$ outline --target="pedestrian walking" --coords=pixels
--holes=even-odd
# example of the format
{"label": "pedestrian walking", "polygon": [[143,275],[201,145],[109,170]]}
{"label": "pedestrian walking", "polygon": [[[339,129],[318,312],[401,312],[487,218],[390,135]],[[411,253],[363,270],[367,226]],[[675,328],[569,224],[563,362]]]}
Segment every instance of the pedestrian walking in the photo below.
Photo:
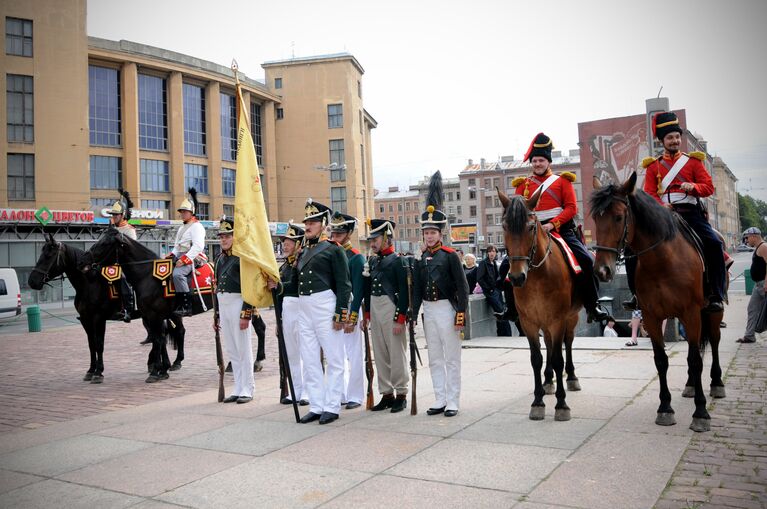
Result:
{"label": "pedestrian walking", "polygon": [[756,331],[757,319],[765,304],[765,277],[767,273],[767,243],[763,240],[761,232],[757,227],[751,227],[745,230],[744,235],[749,246],[754,248],[751,267],[750,269],[751,277],[755,284],[751,295],[747,309],[747,321],[746,330],[743,336],[735,341],[739,343],[754,343],[756,339],[755,335]]}

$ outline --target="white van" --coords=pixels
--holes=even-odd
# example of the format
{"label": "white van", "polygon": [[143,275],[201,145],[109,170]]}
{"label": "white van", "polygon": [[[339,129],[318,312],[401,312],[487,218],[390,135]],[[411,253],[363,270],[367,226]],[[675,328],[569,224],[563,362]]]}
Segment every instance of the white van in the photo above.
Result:
{"label": "white van", "polygon": [[20,287],[16,271],[12,268],[0,268],[0,319],[14,317],[20,314],[22,309],[21,302]]}

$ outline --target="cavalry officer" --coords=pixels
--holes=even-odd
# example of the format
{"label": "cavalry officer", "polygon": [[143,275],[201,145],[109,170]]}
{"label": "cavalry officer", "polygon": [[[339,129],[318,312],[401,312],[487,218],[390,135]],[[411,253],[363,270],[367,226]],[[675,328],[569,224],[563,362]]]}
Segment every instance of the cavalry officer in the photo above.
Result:
{"label": "cavalry officer", "polygon": [[349,306],[349,315],[341,339],[344,343],[346,374],[342,402],[346,401],[346,409],[352,409],[361,406],[364,397],[365,385],[364,350],[361,330],[358,323],[363,296],[363,270],[365,258],[351,243],[351,237],[358,221],[353,217],[336,211],[331,218],[331,240],[337,243],[343,247],[348,261],[352,291],[352,297]]}
{"label": "cavalry officer", "polygon": [[[300,245],[304,238],[304,230],[297,225],[289,224],[287,232],[282,238],[282,248],[286,259],[280,269],[280,277],[281,285],[270,281],[269,288],[280,288],[280,294],[282,314],[282,324],[285,347],[295,394],[301,405],[309,405],[308,400],[303,398],[304,390],[304,377],[300,351],[298,273],[296,266]],[[291,396],[287,396],[281,400],[281,404],[292,404]]]}
{"label": "cavalry officer", "polygon": [[[127,222],[130,218],[133,204],[127,191],[123,191],[120,198],[114,203],[109,211],[110,216],[110,224],[117,228],[120,233],[129,238],[135,241],[137,238],[135,227]],[[133,291],[128,282],[124,274],[122,274],[120,285],[120,294],[122,306],[119,316],[124,322],[131,322],[131,313],[134,308],[134,302]]]}
{"label": "cavalry officer", "polygon": [[662,112],[655,115],[652,121],[653,133],[662,142],[664,149],[663,154],[656,158],[646,158],[641,164],[647,169],[644,182],[644,190],[660,203],[671,208],[684,219],[702,240],[710,295],[705,310],[711,312],[722,311],[724,294],[726,272],[724,264],[723,247],[722,242],[709,223],[702,208],[700,199],[713,195],[715,189],[711,178],[702,162],[706,156],[703,152],[682,153],[680,149],[683,133],[676,115],[672,112]]}
{"label": "cavalry officer", "polygon": [[375,254],[369,260],[369,276],[365,282],[365,300],[370,326],[377,375],[378,389],[383,398],[370,410],[380,411],[390,408],[392,413],[400,412],[407,407],[407,399],[409,376],[406,352],[407,344],[405,326],[409,304],[409,296],[407,282],[407,273],[402,259],[395,251],[393,243],[395,223],[384,219],[371,219],[368,223],[371,229],[368,238],[370,251]]}
{"label": "cavalry officer", "polygon": [[252,401],[254,392],[253,357],[250,325],[254,307],[242,300],[240,274],[240,259],[232,254],[234,227],[234,220],[225,216],[221,220],[218,234],[221,244],[221,253],[217,259],[215,265],[216,297],[218,301],[220,328],[224,338],[225,351],[231,362],[234,379],[234,388],[230,396],[224,399],[224,403],[236,402],[242,404]]}
{"label": "cavalry officer", "polygon": [[[348,262],[343,247],[325,237],[324,230],[329,220],[330,208],[310,199],[306,202],[304,223],[305,229],[304,243],[297,264],[299,287],[299,326],[305,389],[309,395],[310,411],[301,420],[302,424],[318,420],[320,424],[326,424],[338,419],[343,391],[344,357],[344,345],[341,337],[335,331],[342,331],[348,319],[348,307],[351,294],[351,287]],[[324,378],[320,355],[320,347],[324,353],[326,362],[326,372]]]}
{"label": "cavalry officer", "polygon": [[191,295],[187,278],[193,271],[195,258],[204,251],[205,243],[205,232],[204,228],[195,215],[198,208],[197,203],[197,194],[195,188],[189,188],[190,198],[185,198],[177,209],[183,222],[177,233],[174,248],[166,257],[175,259],[175,266],[173,272],[173,281],[176,294],[176,302],[177,306],[174,312],[182,316],[192,316],[192,304]]}
{"label": "cavalry officer", "polygon": [[461,377],[461,332],[464,326],[469,293],[467,281],[458,255],[453,249],[442,245],[442,229],[447,223],[447,216],[430,204],[421,216],[421,227],[426,248],[414,269],[414,289],[413,318],[415,319],[422,302],[424,309],[424,327],[429,357],[429,364],[436,403],[427,411],[427,415],[434,415],[444,412],[447,418],[457,415],[459,408]]}
{"label": "cavalry officer", "polygon": [[[576,286],[579,290],[590,322],[606,320],[610,314],[598,304],[598,284],[593,272],[593,259],[580,237],[573,218],[578,213],[576,195],[572,184],[575,180],[575,173],[563,172],[559,175],[554,175],[551,169],[553,143],[545,133],[539,133],[532,141],[524,158],[525,161],[530,161],[533,172],[529,177],[518,177],[512,181],[512,186],[516,188],[516,194],[528,198],[540,188],[543,188],[535,212],[545,232],[556,231],[571,249],[581,268],[581,273],[575,276]],[[509,308],[514,304],[506,302]]]}

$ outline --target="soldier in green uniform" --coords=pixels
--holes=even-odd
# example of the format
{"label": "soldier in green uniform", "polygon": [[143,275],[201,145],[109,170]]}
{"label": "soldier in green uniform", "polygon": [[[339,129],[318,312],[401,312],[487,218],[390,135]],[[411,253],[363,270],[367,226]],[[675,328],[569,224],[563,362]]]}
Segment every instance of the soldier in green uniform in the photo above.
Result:
{"label": "soldier in green uniform", "polygon": [[370,311],[369,315],[379,391],[382,397],[378,404],[372,407],[372,411],[381,411],[391,407],[392,414],[406,409],[409,377],[406,351],[407,341],[405,329],[406,315],[409,303],[406,269],[401,258],[395,251],[393,243],[395,223],[384,219],[372,219],[367,222],[371,228],[368,238],[370,250],[375,254],[369,259],[369,276],[366,280],[365,298],[366,306]]}
{"label": "soldier in green uniform", "polygon": [[251,402],[254,392],[253,359],[250,322],[253,314],[253,307],[241,299],[240,258],[232,254],[234,227],[234,220],[225,216],[221,220],[218,234],[222,251],[215,264],[216,297],[218,302],[220,329],[224,338],[225,351],[231,362],[234,379],[234,388],[230,396],[224,399],[224,403],[236,402],[240,404]]}
{"label": "soldier in green uniform", "polygon": [[[304,221],[305,231],[304,244],[297,262],[299,302],[299,327],[302,359],[304,367],[304,385],[309,397],[310,411],[301,420],[302,424],[319,420],[320,424],[326,424],[338,419],[343,391],[344,345],[337,331],[342,331],[349,317],[349,300],[352,292],[347,258],[343,248],[326,237],[324,230],[330,218],[330,208],[309,198],[306,204]],[[320,354],[320,347],[324,353],[326,362],[326,372],[323,376]]]}
{"label": "soldier in green uniform", "polygon": [[341,245],[344,249],[348,260],[352,290],[352,297],[349,307],[349,317],[344,326],[344,333],[342,339],[344,343],[345,361],[344,390],[341,403],[346,402],[346,409],[352,409],[361,406],[364,396],[365,381],[364,356],[362,334],[358,323],[363,296],[363,278],[362,274],[365,258],[351,243],[351,237],[357,223],[356,218],[336,211],[331,218],[331,240]]}

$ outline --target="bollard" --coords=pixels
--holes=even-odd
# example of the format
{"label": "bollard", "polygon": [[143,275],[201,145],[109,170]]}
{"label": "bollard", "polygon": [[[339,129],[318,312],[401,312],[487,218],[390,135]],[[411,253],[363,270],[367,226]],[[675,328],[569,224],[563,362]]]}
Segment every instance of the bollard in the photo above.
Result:
{"label": "bollard", "polygon": [[28,321],[28,328],[29,332],[41,332],[42,328],[40,308],[36,305],[30,305],[26,310]]}
{"label": "bollard", "polygon": [[745,291],[746,295],[751,295],[755,284],[752,278],[751,279],[751,274],[750,269],[745,269],[744,271]]}

